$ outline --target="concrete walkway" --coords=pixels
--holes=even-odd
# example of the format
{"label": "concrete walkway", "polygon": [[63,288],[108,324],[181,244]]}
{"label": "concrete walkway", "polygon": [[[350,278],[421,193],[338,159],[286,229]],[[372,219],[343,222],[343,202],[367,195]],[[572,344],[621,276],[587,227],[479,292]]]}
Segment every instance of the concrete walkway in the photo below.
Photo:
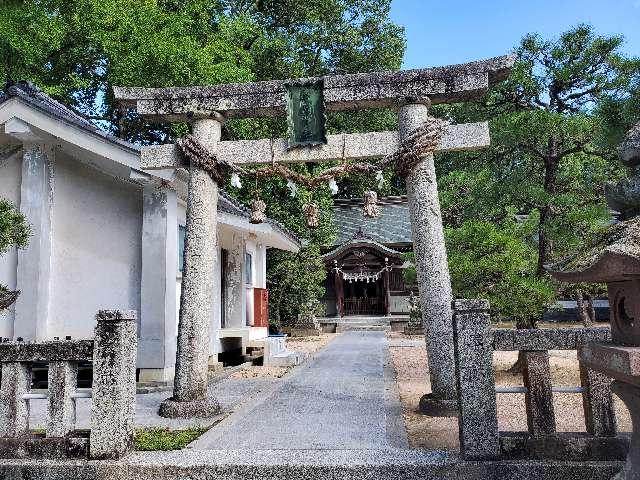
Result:
{"label": "concrete walkway", "polygon": [[383,332],[349,332],[341,335],[308,362],[270,390],[260,395],[258,400],[248,403],[193,443],[190,448],[208,450],[229,450],[244,449],[257,450],[354,449],[358,450],[400,448],[408,448],[399,399],[389,355],[387,340]]}

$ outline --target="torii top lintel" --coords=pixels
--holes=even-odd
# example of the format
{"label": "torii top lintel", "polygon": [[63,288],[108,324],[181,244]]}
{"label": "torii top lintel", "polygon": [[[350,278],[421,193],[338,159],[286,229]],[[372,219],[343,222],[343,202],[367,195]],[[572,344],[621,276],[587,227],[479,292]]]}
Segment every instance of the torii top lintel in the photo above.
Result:
{"label": "torii top lintel", "polygon": [[482,96],[490,86],[502,80],[508,75],[516,57],[508,55],[464,64],[422,69],[408,70],[391,73],[368,73],[326,76],[319,78],[291,80],[279,80],[195,87],[144,88],[132,87],[114,87],[115,98],[122,103],[137,107],[138,114],[148,117],[168,121],[184,121],[196,118],[206,118],[217,112],[228,118],[242,118],[284,115],[286,110],[286,86],[291,83],[303,81],[322,80],[324,84],[324,101],[327,110],[333,111],[396,107],[402,98],[428,98],[433,103],[452,103],[471,100]]}

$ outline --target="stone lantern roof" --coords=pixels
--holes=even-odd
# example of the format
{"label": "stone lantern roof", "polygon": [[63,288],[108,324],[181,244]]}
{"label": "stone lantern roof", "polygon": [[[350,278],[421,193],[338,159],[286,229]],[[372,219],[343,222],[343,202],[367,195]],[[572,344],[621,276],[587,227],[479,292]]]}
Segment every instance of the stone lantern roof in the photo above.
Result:
{"label": "stone lantern roof", "polygon": [[627,177],[616,183],[611,183],[605,186],[605,193],[609,207],[618,213],[621,219],[627,219],[636,216],[640,213],[640,123],[638,123],[627,133],[619,149],[619,158],[621,162],[627,169]]}
{"label": "stone lantern roof", "polygon": [[552,276],[558,280],[571,283],[580,282],[613,282],[629,280],[640,277],[640,217],[636,217],[630,220],[624,221],[611,225],[605,232],[601,239],[584,254],[550,265],[547,269]]}
{"label": "stone lantern roof", "polygon": [[546,267],[547,271],[558,280],[571,283],[580,282],[617,282],[640,278],[640,123],[637,123],[627,134],[619,149],[620,162],[627,168],[627,177],[616,183],[605,185],[605,192],[609,206],[616,211],[620,220],[610,226],[596,243],[583,254]]}
{"label": "stone lantern roof", "polygon": [[638,123],[628,131],[625,139],[620,147],[620,158],[623,164],[628,167],[634,167],[640,164],[640,123]]}

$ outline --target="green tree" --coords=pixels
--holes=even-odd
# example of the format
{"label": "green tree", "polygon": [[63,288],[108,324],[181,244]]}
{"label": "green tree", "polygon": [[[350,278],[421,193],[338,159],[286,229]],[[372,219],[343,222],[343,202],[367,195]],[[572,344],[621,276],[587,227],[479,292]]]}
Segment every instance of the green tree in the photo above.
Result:
{"label": "green tree", "polygon": [[512,219],[499,224],[472,220],[463,223],[460,227],[447,229],[446,234],[453,293],[459,298],[488,298],[492,307],[494,318],[512,320],[519,324],[529,319],[532,311],[538,310],[541,305],[548,306],[555,297],[555,290],[548,280],[530,275],[537,258],[535,249],[530,239],[535,230],[537,220],[534,215],[521,224]]}
{"label": "green tree", "polygon": [[625,92],[620,95],[609,95],[603,98],[599,104],[597,110],[597,114],[601,119],[604,127],[599,142],[605,148],[615,148],[623,140],[624,136],[629,129],[640,121],[640,74],[637,74],[633,80],[633,85],[629,92]]}
{"label": "green tree", "polygon": [[285,326],[294,326],[298,320],[310,316],[320,315],[324,313],[322,305],[318,299],[325,293],[322,284],[326,277],[323,261],[318,247],[312,245],[302,249],[297,253],[269,250],[268,255],[268,286],[270,290],[270,324],[278,328]]}
{"label": "green tree", "polygon": [[[14,247],[19,248],[24,248],[27,246],[30,234],[30,228],[23,215],[6,199],[0,198],[0,255],[6,253],[9,249]],[[8,288],[4,285],[0,284],[0,295],[7,292]]]}
{"label": "green tree", "polygon": [[[531,238],[536,229],[537,219],[534,214],[523,222],[516,222],[512,211],[509,219],[499,224],[480,220],[468,220],[455,227],[446,227],[445,234],[453,294],[455,298],[485,298],[489,300],[492,308],[491,313],[495,320],[509,320],[521,323],[529,319],[532,311],[537,311],[541,305],[548,306],[556,296],[554,286],[546,278],[539,278],[532,274],[537,260],[537,253]],[[405,269],[405,279],[410,282],[415,282],[416,278],[415,268]]]}
{"label": "green tree", "polygon": [[[628,59],[619,52],[624,38],[596,36],[590,26],[580,25],[563,34],[556,40],[544,40],[536,35],[526,35],[517,51],[518,60],[509,79],[493,91],[488,107],[500,113],[493,124],[495,147],[512,164],[521,163],[538,182],[532,196],[539,212],[537,276],[543,276],[545,264],[571,251],[580,237],[602,227],[606,214],[601,195],[601,184],[588,185],[594,178],[583,179],[589,174],[593,162],[611,162],[611,151],[597,151],[594,142],[600,127],[597,116],[591,114],[598,101],[608,95],[617,96],[629,90],[633,76],[640,70],[640,62],[636,59]],[[599,197],[602,207],[598,212],[594,211],[594,196]]]}
{"label": "green tree", "polygon": [[[525,276],[545,279],[544,266],[579,251],[584,242],[595,236],[611,220],[603,194],[604,183],[623,174],[615,158],[615,149],[601,140],[605,131],[602,115],[597,114],[598,106],[607,99],[623,100],[629,98],[640,70],[639,60],[625,58],[620,52],[622,38],[597,36],[589,26],[577,26],[554,40],[544,40],[536,35],[527,35],[516,50],[517,60],[511,75],[505,83],[496,86],[482,102],[438,107],[438,114],[458,122],[490,119],[492,146],[484,151],[440,155],[437,161],[443,218],[447,226],[458,229],[470,221],[488,222],[501,226],[513,221],[513,214],[538,222],[534,232],[523,241],[536,250],[535,261]],[[536,308],[531,308],[529,318],[519,318],[519,327],[532,327],[541,316],[547,303],[541,301]],[[588,296],[599,293],[600,286],[584,284],[582,293]],[[570,294],[563,286],[555,285],[556,292]],[[451,246],[450,255],[456,256],[455,247]]]}
{"label": "green tree", "polygon": [[[286,78],[332,73],[398,69],[404,49],[403,30],[389,20],[390,0],[324,0],[311,3],[301,0],[40,0],[15,0],[0,3],[0,81],[29,79],[60,100],[94,119],[114,133],[133,140],[158,141],[166,134],[165,128],[151,128],[124,114],[114,103],[111,89],[114,85],[159,87],[164,86],[198,85]],[[241,134],[245,138],[282,132],[283,121],[229,122],[225,135]],[[360,114],[351,123],[376,123],[376,116]]]}

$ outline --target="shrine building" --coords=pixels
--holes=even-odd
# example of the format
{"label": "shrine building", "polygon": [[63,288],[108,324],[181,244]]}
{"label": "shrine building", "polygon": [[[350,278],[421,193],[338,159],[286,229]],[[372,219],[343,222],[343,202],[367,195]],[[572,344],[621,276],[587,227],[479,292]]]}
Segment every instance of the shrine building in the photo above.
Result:
{"label": "shrine building", "polygon": [[412,248],[411,229],[408,210],[407,197],[384,197],[378,200],[379,214],[376,218],[363,215],[363,199],[338,199],[334,201],[333,218],[337,234],[335,244],[324,249],[323,256],[327,273],[325,284],[325,294],[322,299],[327,318],[320,323],[332,323],[331,317],[403,317],[408,315],[411,286],[404,281],[403,270],[408,264],[404,257]]}

